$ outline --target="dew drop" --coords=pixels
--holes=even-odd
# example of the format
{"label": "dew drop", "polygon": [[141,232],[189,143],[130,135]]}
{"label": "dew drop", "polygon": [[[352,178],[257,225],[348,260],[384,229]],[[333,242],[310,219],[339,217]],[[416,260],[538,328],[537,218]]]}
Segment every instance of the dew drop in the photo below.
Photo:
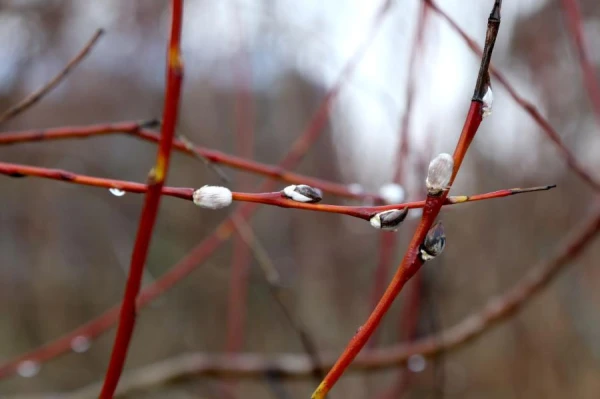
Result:
{"label": "dew drop", "polygon": [[91,346],[91,342],[89,338],[85,336],[76,336],[71,342],[71,348],[74,352],[78,353],[82,353],[87,351],[90,347]]}
{"label": "dew drop", "polygon": [[29,378],[33,377],[39,373],[41,366],[37,361],[31,360],[26,360],[18,364],[17,369],[17,373],[22,377]]}
{"label": "dew drop", "polygon": [[110,188],[109,191],[112,195],[119,197],[120,197],[124,196],[126,192],[117,188]]}
{"label": "dew drop", "polygon": [[409,370],[415,373],[419,373],[425,370],[426,366],[426,360],[422,355],[418,354],[409,357],[407,362],[407,366]]}

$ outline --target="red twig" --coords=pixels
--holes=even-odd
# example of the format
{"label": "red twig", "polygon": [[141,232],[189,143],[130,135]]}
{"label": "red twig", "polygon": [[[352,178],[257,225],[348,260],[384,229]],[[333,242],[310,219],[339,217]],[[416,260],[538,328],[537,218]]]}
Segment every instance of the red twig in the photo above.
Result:
{"label": "red twig", "polygon": [[161,193],[168,171],[172,145],[177,122],[183,72],[183,68],[180,50],[180,42],[183,11],[183,0],[172,0],[172,18],[166,65],[167,69],[167,78],[163,121],[156,162],[148,177],[148,187],[132,255],[128,277],[121,307],[118,327],[113,347],[110,361],[100,396],[101,399],[109,399],[113,397],[124,366],[135,323],[136,309],[136,301],[140,290],[141,280],[156,218],[161,198]]}
{"label": "red twig", "polygon": [[[386,291],[366,322],[356,333],[338,360],[312,395],[312,399],[323,399],[354,359],[378,326],[404,285],[419,269],[424,262],[419,255],[419,248],[423,242],[428,231],[433,224],[448,194],[447,189],[439,196],[428,196],[423,212],[423,216],[406,253],[398,269]],[[488,70],[491,57],[500,22],[500,12],[501,0],[496,0],[488,21],[488,29],[486,37],[486,44],[472,102],[460,137],[453,156],[454,164],[452,175],[449,184],[451,186],[461,165],[467,150],[477,131],[482,119],[483,106],[482,101],[484,95],[489,86],[489,77]]]}
{"label": "red twig", "polygon": [[[576,174],[596,191],[600,191],[600,183],[595,180],[585,169],[571,152],[561,138],[559,134],[552,126],[547,119],[542,116],[535,105],[521,97],[504,75],[493,66],[490,66],[490,73],[494,77],[496,82],[503,86],[508,93],[514,100],[518,104],[523,108],[542,129],[549,139],[552,141],[567,164],[571,169]],[[431,9],[442,17],[463,39],[471,50],[476,54],[482,56],[482,51],[478,44],[471,38],[466,33],[455,21],[432,0],[423,0]]]}
{"label": "red twig", "polygon": [[32,93],[21,101],[10,108],[0,115],[0,124],[16,116],[37,103],[41,99],[53,89],[87,56],[105,31],[102,29],[98,29],[74,58],[71,59],[60,72],[47,82],[46,84],[36,91]]}
{"label": "red twig", "polygon": [[598,124],[600,124],[600,85],[597,78],[594,66],[591,62],[587,52],[583,34],[581,13],[578,0],[561,0],[561,2],[567,22],[568,29],[572,37],[576,47],[580,65],[584,80],[584,85],[589,97]]}
{"label": "red twig", "polygon": [[[225,165],[240,170],[266,176],[275,179],[295,184],[305,184],[319,188],[325,192],[344,197],[356,199],[370,198],[380,200],[376,194],[368,193],[355,193],[348,190],[347,185],[336,183],[321,179],[305,176],[285,169],[281,166],[265,164],[249,159],[228,154],[218,151],[199,146],[191,145],[181,140],[174,140],[173,149],[180,152],[202,157],[213,163]],[[122,133],[150,142],[159,142],[160,136],[144,127],[158,122],[151,121],[142,123],[130,122],[84,126],[79,126],[16,132],[8,132],[0,134],[0,146],[29,142],[66,139],[80,139]],[[312,124],[310,131],[314,131],[314,125],[319,129],[324,125]]]}
{"label": "red twig", "polygon": [[[276,192],[254,193],[232,192],[233,201],[255,203],[286,208],[342,214],[368,220],[376,214],[388,210],[405,208],[410,209],[423,208],[426,204],[425,200],[377,206],[344,206],[324,204],[302,203],[287,198],[280,191]],[[110,189],[114,188],[125,192],[136,193],[148,193],[149,185],[133,182],[82,175],[59,169],[51,169],[18,164],[0,162],[0,174],[16,178],[32,176],[61,181],[74,184],[85,185]],[[499,198],[524,193],[548,190],[554,188],[554,185],[536,187],[504,189],[482,194],[478,194],[470,196],[450,196],[445,199],[444,205],[449,205]],[[162,186],[161,191],[162,195],[169,196],[191,201],[193,197],[194,188]]]}

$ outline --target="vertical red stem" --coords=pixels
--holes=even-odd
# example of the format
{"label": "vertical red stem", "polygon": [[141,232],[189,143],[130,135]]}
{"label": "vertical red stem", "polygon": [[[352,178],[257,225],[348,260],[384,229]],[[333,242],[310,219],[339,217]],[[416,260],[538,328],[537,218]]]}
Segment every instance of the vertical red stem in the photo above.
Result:
{"label": "vertical red stem", "polygon": [[180,51],[180,42],[183,8],[183,0],[172,0],[172,19],[167,58],[167,73],[166,94],[163,115],[163,122],[156,163],[149,175],[148,186],[131,260],[129,272],[120,312],[119,324],[108,368],[100,396],[101,399],[108,399],[113,397],[124,366],[135,323],[136,311],[136,301],[140,288],[142,275],[157,214],[161,197],[161,192],[168,170],[173,139],[177,120],[183,72],[183,68]]}

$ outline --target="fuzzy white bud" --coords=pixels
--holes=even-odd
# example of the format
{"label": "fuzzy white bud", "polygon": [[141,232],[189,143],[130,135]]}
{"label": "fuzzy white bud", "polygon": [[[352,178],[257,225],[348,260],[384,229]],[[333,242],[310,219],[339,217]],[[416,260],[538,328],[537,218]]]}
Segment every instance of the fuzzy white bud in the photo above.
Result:
{"label": "fuzzy white bud", "polygon": [[193,196],[193,202],[200,207],[210,209],[219,209],[224,208],[230,205],[232,201],[232,192],[227,188],[219,186],[210,186],[206,185],[194,191]]}
{"label": "fuzzy white bud", "polygon": [[322,191],[307,185],[291,185],[284,188],[282,192],[284,196],[290,199],[298,202],[309,203],[315,203],[321,201],[322,197]]}
{"label": "fuzzy white bud", "polygon": [[386,204],[397,204],[403,202],[405,198],[405,192],[404,188],[400,185],[395,183],[389,183],[380,187],[379,192],[379,196],[383,199]]}
{"label": "fuzzy white bud", "polygon": [[370,220],[370,224],[374,227],[378,229],[386,230],[391,231],[396,231],[398,226],[406,217],[408,213],[408,208],[400,209],[394,209],[386,211],[381,212],[374,215]]}
{"label": "fuzzy white bud", "polygon": [[490,115],[491,115],[492,111],[493,97],[493,93],[490,85],[488,85],[485,93],[482,99],[483,103],[482,111],[482,115],[484,118]]}
{"label": "fuzzy white bud", "polygon": [[452,156],[446,153],[441,153],[432,160],[429,165],[426,181],[426,185],[428,192],[428,194],[433,196],[440,195],[445,190],[449,188],[448,186],[453,172],[454,164]]}

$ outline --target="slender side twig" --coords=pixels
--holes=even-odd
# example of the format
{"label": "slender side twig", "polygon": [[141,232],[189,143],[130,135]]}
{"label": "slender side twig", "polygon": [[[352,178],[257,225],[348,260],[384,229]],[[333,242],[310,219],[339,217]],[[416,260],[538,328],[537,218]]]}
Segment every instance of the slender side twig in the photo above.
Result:
{"label": "slender side twig", "polygon": [[[369,220],[378,213],[395,209],[414,209],[426,207],[426,200],[376,206],[345,206],[324,204],[302,203],[287,198],[280,190],[276,192],[254,193],[232,192],[232,201],[245,202],[303,210],[342,214],[365,220]],[[68,183],[120,190],[126,192],[139,194],[148,192],[150,186],[145,184],[120,180],[103,178],[77,174],[65,170],[36,167],[25,165],[0,162],[0,174],[15,178],[30,176],[62,181]],[[549,185],[536,187],[504,189],[482,194],[467,196],[449,196],[444,200],[444,205],[452,205],[498,198],[520,194],[554,189],[557,185]],[[162,186],[161,191],[162,195],[193,201],[194,188]]]}
{"label": "slender side twig", "polygon": [[[539,126],[556,147],[563,158],[571,170],[596,191],[600,191],[600,182],[596,181],[584,168],[562,140],[558,132],[555,130],[547,119],[543,117],[535,105],[527,100],[519,94],[513,86],[509,83],[507,78],[498,70],[494,66],[490,66],[489,70],[491,74],[495,79],[508,93],[518,105],[522,107]],[[482,51],[478,44],[444,11],[432,0],[422,0],[435,12],[443,18],[462,38],[473,52],[481,57]]]}
{"label": "slender side twig", "polygon": [[14,105],[0,115],[0,124],[15,117],[37,103],[41,99],[59,84],[90,52],[105,31],[102,29],[98,29],[79,52],[65,65],[61,71],[40,88],[36,91],[32,93],[18,103]]}
{"label": "slender side twig", "polygon": [[586,47],[583,33],[581,13],[578,0],[561,0],[562,7],[565,15],[568,29],[575,44],[584,81],[584,86],[587,92],[598,124],[600,124],[600,85],[597,78],[594,66],[590,60]]}
{"label": "slender side twig", "polygon": [[[500,322],[508,319],[519,311],[532,299],[550,284],[559,273],[569,266],[575,265],[575,261],[600,231],[600,208],[596,210],[571,232],[568,238],[558,245],[553,255],[535,265],[511,289],[500,295],[489,300],[481,309],[472,313],[453,326],[436,334],[422,338],[411,343],[402,343],[386,348],[374,349],[359,355],[349,368],[353,371],[372,371],[386,369],[404,364],[409,357],[418,354],[428,357],[432,357],[444,352],[454,351],[489,331]],[[263,354],[249,353],[233,355],[209,355],[202,353],[193,353],[179,356],[126,373],[117,392],[119,396],[185,379],[206,375],[224,378],[242,378],[249,379],[262,378],[266,372],[276,372],[280,378],[309,378],[312,374],[312,364],[308,356],[297,354],[279,354],[268,356]],[[70,399],[82,399],[95,397],[98,387],[97,383],[66,396]],[[336,359],[335,354],[320,354],[324,367],[330,367]]]}
{"label": "slender side twig", "polygon": [[177,123],[183,73],[183,66],[180,50],[180,43],[183,14],[183,0],[173,0],[171,4],[172,10],[170,39],[167,50],[167,59],[166,63],[167,77],[163,121],[155,166],[150,172],[148,178],[148,186],[132,255],[130,267],[120,312],[119,322],[110,360],[100,395],[100,399],[109,399],[113,397],[124,366],[135,324],[136,310],[136,303],[140,289],[141,281],[154,226],[158,212],[162,191],[169,167],[172,145]]}
{"label": "slender side twig", "polygon": [[[353,199],[368,199],[381,200],[378,195],[371,193],[358,193],[350,191],[347,185],[336,183],[321,179],[305,176],[285,169],[281,166],[265,164],[249,159],[228,154],[192,144],[187,138],[181,136],[178,140],[174,140],[173,144],[174,150],[193,156],[198,156],[202,159],[211,163],[225,165],[242,171],[259,174],[275,179],[295,184],[307,184],[331,194]],[[144,122],[124,122],[120,123],[33,130],[16,132],[8,132],[0,134],[0,146],[39,141],[67,139],[79,139],[123,133],[142,140],[158,143],[161,138],[158,134],[147,129],[160,123],[158,121],[152,120]],[[313,131],[321,129],[323,125],[313,123],[307,131]],[[219,172],[220,177],[224,178],[223,174]],[[319,116],[323,112],[319,110]]]}
{"label": "slender side twig", "polygon": [[[358,330],[338,360],[312,395],[312,399],[323,399],[338,380],[365,344],[379,324],[406,282],[419,270],[423,263],[423,259],[419,254],[419,249],[433,224],[448,194],[446,189],[439,195],[428,195],[426,203],[421,220],[402,262],[380,301],[369,317],[365,324]],[[477,131],[483,117],[483,100],[486,93],[490,89],[488,68],[500,23],[500,14],[501,0],[496,0],[489,18],[484,52],[472,102],[460,137],[453,156],[453,170],[447,186],[451,187],[461,165],[467,150]]]}

